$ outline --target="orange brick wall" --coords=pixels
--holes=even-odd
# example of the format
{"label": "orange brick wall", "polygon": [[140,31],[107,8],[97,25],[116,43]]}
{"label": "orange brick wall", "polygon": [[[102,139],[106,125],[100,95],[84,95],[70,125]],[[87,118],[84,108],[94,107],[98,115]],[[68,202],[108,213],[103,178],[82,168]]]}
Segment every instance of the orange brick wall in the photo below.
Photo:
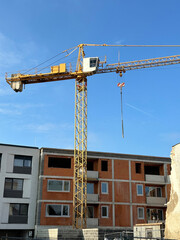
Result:
{"label": "orange brick wall", "polygon": [[[132,202],[135,203],[146,203],[145,188],[145,184],[140,183],[136,183],[132,182],[131,187],[132,185]],[[137,193],[137,186],[138,184],[142,184],[143,186],[143,196],[138,196]]]}
{"label": "orange brick wall", "polygon": [[[98,165],[99,177],[99,178],[112,179],[112,161],[109,159],[99,159]],[[108,171],[101,171],[101,161],[108,161]]]}
{"label": "orange brick wall", "polygon": [[[112,202],[112,182],[108,181],[99,181],[100,190],[99,197],[99,201],[106,202]],[[108,184],[108,194],[102,194],[101,191],[101,182],[107,182]]]}
{"label": "orange brick wall", "polygon": [[[47,186],[48,178],[44,179],[43,180],[42,195],[42,199],[51,200],[72,200],[73,198],[73,180],[67,179],[65,179],[70,181],[70,192],[61,192],[49,191],[48,193],[47,188]],[[53,178],[54,181],[54,179],[57,180],[64,180],[62,179]],[[51,179],[52,181],[52,178]]]}
{"label": "orange brick wall", "polygon": [[122,226],[123,227],[129,227],[131,226],[130,219],[130,206],[128,205],[115,205],[115,214],[116,212],[115,216],[116,214],[115,219],[115,226],[118,227]]}
{"label": "orange brick wall", "polygon": [[[100,212],[99,221],[99,226],[113,226],[112,213],[112,205],[108,204],[110,205],[106,204],[99,204],[99,214]],[[108,216],[110,217],[106,218],[102,218],[101,215],[101,206],[107,206],[109,207]]]}
{"label": "orange brick wall", "polygon": [[129,161],[119,160],[114,160],[114,179],[118,179],[127,180],[129,179]]}
{"label": "orange brick wall", "polygon": [[[73,178],[73,172],[74,160],[75,159],[71,158],[71,167],[70,169],[66,168],[68,169],[64,168],[48,168],[48,157],[57,157],[53,155],[45,155],[44,160],[44,170],[43,174],[45,175],[58,176],[72,176]],[[56,156],[59,158],[59,157],[66,158],[70,158],[68,157],[60,156]]]}
{"label": "orange brick wall", "polygon": [[61,225],[72,225],[73,208],[73,205],[68,203],[70,206],[69,212],[70,216],[71,217],[46,217],[46,204],[67,204],[66,202],[62,203],[48,202],[48,203],[43,202],[41,206],[41,216],[40,225],[56,225],[54,226]]}
{"label": "orange brick wall", "polygon": [[130,196],[129,183],[127,182],[114,182],[115,198],[115,202],[130,202]]}
{"label": "orange brick wall", "polygon": [[[135,161],[137,162],[132,161],[131,164],[131,176],[132,180],[142,181],[146,180],[144,178],[144,163],[142,162]],[[136,166],[135,168],[136,164],[136,163],[140,163],[141,165],[141,173],[136,173]]]}

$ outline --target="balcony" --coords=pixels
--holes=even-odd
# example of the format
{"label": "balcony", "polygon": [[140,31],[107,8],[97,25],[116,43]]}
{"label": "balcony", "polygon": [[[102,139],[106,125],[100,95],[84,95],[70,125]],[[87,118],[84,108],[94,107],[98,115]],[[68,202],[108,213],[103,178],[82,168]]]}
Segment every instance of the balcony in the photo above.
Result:
{"label": "balcony", "polygon": [[28,216],[25,216],[15,215],[13,216],[9,216],[9,220],[8,223],[13,224],[11,223],[18,224],[27,224],[28,222]]}
{"label": "balcony", "polygon": [[161,184],[165,183],[165,181],[164,176],[160,175],[147,175],[146,173],[145,178],[146,182],[155,183],[163,183]]}
{"label": "balcony", "polygon": [[90,228],[94,227],[98,227],[98,218],[87,218],[87,227]]}
{"label": "balcony", "polygon": [[146,201],[148,205],[154,205],[152,206],[158,205],[162,205],[163,207],[165,203],[166,205],[166,198],[160,197],[146,197]]}
{"label": "balcony", "polygon": [[98,180],[98,171],[87,171],[87,179],[90,180]]}
{"label": "balcony", "polygon": [[98,194],[87,194],[87,202],[98,202]]}

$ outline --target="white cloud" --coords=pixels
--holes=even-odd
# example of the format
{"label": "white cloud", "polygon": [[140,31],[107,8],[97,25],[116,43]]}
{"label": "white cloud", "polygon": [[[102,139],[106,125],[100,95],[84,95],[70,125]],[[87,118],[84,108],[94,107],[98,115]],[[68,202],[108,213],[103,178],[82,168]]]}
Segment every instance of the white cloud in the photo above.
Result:
{"label": "white cloud", "polygon": [[9,115],[21,115],[21,112],[16,110],[12,110],[1,108],[0,109],[0,114]]}
{"label": "white cloud", "polygon": [[50,131],[55,128],[55,125],[50,123],[44,123],[42,124],[29,124],[24,126],[24,128],[35,132],[39,132],[42,133]]}
{"label": "white cloud", "polygon": [[24,125],[23,129],[24,128],[30,130],[34,132],[43,133],[52,131],[57,133],[60,132],[69,131],[67,130],[73,131],[74,126],[72,124],[66,123],[58,124],[50,123],[46,123],[38,124],[32,123],[34,124],[30,124]]}

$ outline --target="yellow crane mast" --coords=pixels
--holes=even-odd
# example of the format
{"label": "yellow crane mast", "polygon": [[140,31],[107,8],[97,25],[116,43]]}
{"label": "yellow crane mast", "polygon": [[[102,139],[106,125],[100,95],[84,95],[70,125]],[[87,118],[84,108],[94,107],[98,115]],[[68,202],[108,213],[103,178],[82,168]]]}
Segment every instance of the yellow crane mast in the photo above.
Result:
{"label": "yellow crane mast", "polygon": [[[95,44],[80,44],[74,49],[78,49],[78,57],[75,71],[67,70],[66,64],[59,64],[61,65],[51,67],[51,72],[34,74],[12,74],[9,78],[6,74],[6,82],[17,92],[21,92],[26,84],[58,81],[71,79],[75,79],[75,126],[74,149],[74,172],[73,195],[73,226],[76,228],[86,228],[87,193],[87,77],[96,74],[115,72],[120,74],[120,76],[128,70],[132,70],[146,68],[177,64],[180,64],[180,55],[156,58],[134,61],[124,62],[120,63],[106,64],[106,62],[100,62],[98,57],[85,58],[84,49],[85,46],[119,46],[117,45]],[[118,45],[121,46],[137,46],[137,45]],[[171,47],[176,45],[167,45]],[[154,46],[152,45],[144,45],[145,46]],[[143,47],[143,45],[139,45],[139,46]],[[162,48],[162,45],[158,46]]]}

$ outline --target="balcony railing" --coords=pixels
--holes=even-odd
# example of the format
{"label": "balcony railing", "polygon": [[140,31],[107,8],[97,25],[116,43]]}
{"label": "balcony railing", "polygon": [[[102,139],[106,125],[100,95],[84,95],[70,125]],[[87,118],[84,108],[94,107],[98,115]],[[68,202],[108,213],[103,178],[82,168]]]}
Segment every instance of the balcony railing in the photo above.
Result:
{"label": "balcony railing", "polygon": [[87,179],[99,180],[98,179],[98,171],[87,171]]}
{"label": "balcony railing", "polygon": [[147,204],[151,204],[150,205],[152,204],[153,206],[156,205],[160,205],[164,206],[165,203],[166,205],[166,198],[160,197],[148,197],[146,198]]}
{"label": "balcony railing", "polygon": [[98,218],[87,218],[87,227],[98,227]]}
{"label": "balcony railing", "polygon": [[165,183],[165,181],[164,176],[160,175],[147,175],[146,173],[145,178],[145,179],[147,182],[158,183]]}
{"label": "balcony railing", "polygon": [[87,194],[87,202],[98,202],[98,194]]}

